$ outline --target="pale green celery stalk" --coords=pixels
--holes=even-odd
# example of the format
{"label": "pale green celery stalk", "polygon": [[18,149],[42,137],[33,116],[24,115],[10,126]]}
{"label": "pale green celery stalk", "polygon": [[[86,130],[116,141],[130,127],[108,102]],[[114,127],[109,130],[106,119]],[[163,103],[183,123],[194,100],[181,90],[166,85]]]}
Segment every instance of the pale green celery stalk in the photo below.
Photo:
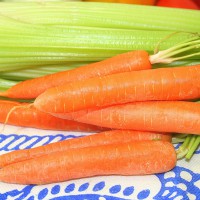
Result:
{"label": "pale green celery stalk", "polygon": [[[10,18],[8,15],[8,17],[6,16],[0,15],[0,31],[2,35],[2,33],[9,34],[21,35],[22,36],[23,34],[36,35],[40,35],[40,32],[45,33],[46,27],[45,27],[42,25],[37,25],[26,23],[24,23],[18,20]],[[36,28],[40,28],[40,29],[39,33]]]}
{"label": "pale green celery stalk", "polygon": [[14,101],[17,102],[24,102],[33,103],[34,101],[34,99],[17,99],[13,98],[1,97],[0,95],[0,100]]}
{"label": "pale green celery stalk", "polygon": [[[167,39],[161,44],[161,49],[166,49],[191,37],[191,34],[185,33],[188,31],[200,31],[199,25],[199,12],[189,11],[176,10],[163,8],[158,8],[146,6],[123,5],[115,4],[97,3],[87,3],[83,2],[79,3],[73,2],[69,3],[1,3],[0,10],[0,72],[10,71],[27,68],[32,68],[44,65],[63,64],[70,61],[75,62],[80,61],[93,62],[102,60],[117,54],[133,50],[142,49],[152,54],[155,47],[158,42],[175,31],[180,31],[184,29],[184,32]],[[197,54],[194,59],[200,60],[200,58]],[[192,49],[190,54],[197,52]]]}
{"label": "pale green celery stalk", "polygon": [[11,17],[19,20],[37,24],[60,25],[86,26],[114,28],[138,29],[151,30],[161,30],[184,31],[196,32],[199,31],[200,15],[199,11],[178,9],[164,8],[152,6],[148,6],[120,4],[109,3],[83,2],[51,2],[49,3],[1,3],[0,11],[3,15]]}
{"label": "pale green celery stalk", "polygon": [[15,62],[17,63],[11,63],[1,64],[0,62],[0,73],[7,72],[15,71],[25,69],[30,69],[40,67],[46,65],[54,65],[52,64],[61,65],[68,63],[66,62],[60,62],[62,61],[58,62],[45,62],[47,61],[40,62],[36,62],[36,61],[33,63],[27,62],[19,63]]}
{"label": "pale green celery stalk", "polygon": [[17,83],[17,81],[11,80],[13,81],[9,80],[8,80],[0,78],[0,91],[4,91],[8,89]]}
{"label": "pale green celery stalk", "polygon": [[[118,50],[125,51],[139,49],[143,49],[152,52],[156,44],[162,39],[173,32],[166,31],[150,31],[150,32],[138,30],[110,29],[96,28],[92,28],[70,27],[70,29],[66,29],[55,27],[49,27],[46,31],[46,33],[40,32],[40,27],[37,27],[38,35],[18,35],[10,33],[11,34],[6,33],[6,34],[0,32],[0,47],[23,47],[48,48],[61,48],[60,51],[61,53],[63,49],[75,49],[86,50],[90,51],[91,54],[93,50]],[[162,43],[162,48],[167,49],[175,44],[185,40],[192,36],[187,33],[181,33],[170,38]],[[59,30],[59,34],[55,33]]]}
{"label": "pale green celery stalk", "polygon": [[180,146],[176,152],[177,154],[177,159],[181,159],[185,158],[185,157],[188,152],[188,147],[193,135],[188,135],[181,146]]}
{"label": "pale green celery stalk", "polygon": [[100,49],[81,49],[81,46],[74,48],[68,48],[62,47],[62,49],[59,47],[49,47],[49,48],[44,46],[44,47],[39,46],[37,47],[17,47],[13,46],[13,47],[2,46],[2,48],[0,43],[0,58],[4,58],[6,59],[11,57],[11,56],[15,58],[20,57],[62,57],[77,56],[81,56],[81,55],[85,56],[89,54],[95,56],[100,56],[105,57],[107,53],[108,54],[112,54],[114,55],[118,54],[124,50],[120,50]]}
{"label": "pale green celery stalk", "polygon": [[[25,65],[33,67],[35,66],[47,64],[55,64],[58,60],[59,63],[71,61],[99,61],[115,55],[121,53],[133,50],[142,49],[152,53],[157,42],[172,32],[166,31],[152,31],[148,32],[139,30],[132,31],[126,30],[92,28],[77,28],[71,27],[71,29],[66,30],[60,29],[51,26],[52,32],[48,30],[48,37],[42,32],[37,36],[28,34],[23,36],[12,34],[1,34],[1,28],[0,31],[0,53],[0,71],[13,70],[18,68],[24,68]],[[182,33],[170,38],[161,45],[162,49],[167,49],[175,44],[185,40],[192,35],[186,33]],[[63,37],[56,35],[56,31],[60,30],[59,34],[63,32]],[[40,27],[36,28],[40,33]],[[41,53],[39,56],[37,52]]]}
{"label": "pale green celery stalk", "polygon": [[185,59],[183,60],[175,61],[171,63],[163,64],[164,63],[158,64],[154,64],[153,67],[154,68],[156,69],[157,68],[163,67],[161,68],[167,67],[165,68],[170,67],[177,67],[181,66],[179,67],[186,66],[191,66],[200,64],[200,61],[199,60],[187,59],[187,60]]}
{"label": "pale green celery stalk", "polygon": [[9,79],[7,80],[23,81],[29,79],[35,78],[46,75],[63,71],[70,70],[76,68],[80,66],[84,66],[84,65],[88,64],[88,62],[82,63],[84,62],[78,63],[79,62],[75,63],[71,63],[63,65],[57,65],[45,66],[29,69],[24,69],[8,72],[4,72],[0,74],[0,78]]}
{"label": "pale green celery stalk", "polygon": [[173,144],[178,144],[176,143],[184,142],[188,134],[173,134],[172,141]]}
{"label": "pale green celery stalk", "polygon": [[[19,69],[26,67],[32,67],[47,64],[53,64],[57,62],[61,63],[71,61],[99,61],[123,52],[140,49],[145,50],[153,54],[153,50],[158,41],[161,41],[163,38],[172,33],[168,31],[147,31],[124,29],[123,26],[117,29],[110,28],[105,26],[104,28],[89,27],[84,25],[80,26],[74,26],[74,24],[67,27],[60,27],[39,25],[35,25],[28,23],[22,23],[19,18],[13,19],[8,15],[0,16],[0,41],[0,71],[15,70],[19,67]],[[167,49],[175,44],[187,39],[192,36],[187,33],[180,33],[164,41],[161,46],[162,49]],[[70,8],[73,15],[76,10],[76,5],[67,4]],[[28,4],[21,6],[25,9]],[[16,8],[16,7],[10,4],[11,8]],[[104,7],[102,7],[99,12],[102,11]],[[50,7],[54,8],[52,3]],[[80,5],[84,7],[86,4]],[[40,10],[43,6],[39,7]],[[31,7],[30,9],[35,9]]]}
{"label": "pale green celery stalk", "polygon": [[199,147],[200,143],[200,136],[197,136],[196,134],[195,139],[193,143],[185,157],[187,160],[190,160],[197,148]]}

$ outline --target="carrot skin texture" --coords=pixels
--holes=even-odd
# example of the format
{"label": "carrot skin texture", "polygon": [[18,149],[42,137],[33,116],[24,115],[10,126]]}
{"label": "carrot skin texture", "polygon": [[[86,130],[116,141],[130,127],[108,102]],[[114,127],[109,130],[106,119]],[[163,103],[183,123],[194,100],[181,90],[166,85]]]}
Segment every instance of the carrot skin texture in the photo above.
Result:
{"label": "carrot skin texture", "polygon": [[0,181],[9,183],[28,184],[45,184],[70,180],[75,179],[104,175],[141,175],[161,173],[171,170],[176,165],[176,155],[174,147],[171,143],[164,141],[134,141],[126,143],[120,144],[101,145],[93,147],[89,147],[74,149],[67,151],[57,152],[37,158],[12,164],[0,169]]}
{"label": "carrot skin texture", "polygon": [[100,126],[105,127],[122,129],[137,130],[144,131],[167,132],[171,132],[193,134],[200,134],[200,103],[181,101],[150,101],[148,102],[138,102],[126,104],[112,106],[97,110],[91,111],[84,115],[77,116],[76,121],[82,122]]}
{"label": "carrot skin texture", "polygon": [[200,75],[200,64],[195,66],[193,66],[170,68],[163,68],[121,73],[102,77],[98,77],[61,86],[49,89],[37,97],[34,103],[35,107],[40,110],[45,112],[54,114],[57,113],[61,114],[70,112],[74,112],[86,109],[95,108],[138,101],[161,100],[186,100],[200,98],[200,83],[199,79]]}
{"label": "carrot skin texture", "polygon": [[74,69],[45,76],[29,80],[24,81],[17,84],[5,92],[0,93],[0,96],[4,96],[12,98],[31,99],[35,98],[49,88],[64,84],[67,84],[71,82],[75,82],[81,80],[85,80],[93,77],[104,76],[106,75],[139,70],[151,69],[151,64],[149,60],[149,54],[145,51],[139,50],[137,51],[133,51],[121,54],[105,60],[84,66]]}
{"label": "carrot skin texture", "polygon": [[70,139],[53,143],[42,146],[29,149],[12,151],[12,152],[1,155],[0,156],[0,168],[4,167],[7,165],[18,162],[50,154],[56,152],[64,151],[76,148],[81,148],[91,146],[95,146],[109,144],[118,144],[132,141],[151,140],[159,140],[171,142],[171,138],[172,138],[170,134],[147,132],[136,131],[122,130],[109,130],[111,131],[107,131],[81,137],[73,139]]}
{"label": "carrot skin texture", "polygon": [[[30,104],[26,103],[19,103],[17,102],[4,100],[0,100],[0,123],[5,123],[7,115],[9,114],[8,122],[7,120],[6,124],[25,127],[30,127],[34,128],[52,130],[59,130],[80,131],[95,131],[106,130],[103,128],[94,126],[70,120],[67,120],[55,117],[49,114],[42,112],[38,110],[34,107],[33,106],[29,107]],[[13,111],[10,110],[14,107],[16,107]],[[18,105],[19,107],[17,108]]]}

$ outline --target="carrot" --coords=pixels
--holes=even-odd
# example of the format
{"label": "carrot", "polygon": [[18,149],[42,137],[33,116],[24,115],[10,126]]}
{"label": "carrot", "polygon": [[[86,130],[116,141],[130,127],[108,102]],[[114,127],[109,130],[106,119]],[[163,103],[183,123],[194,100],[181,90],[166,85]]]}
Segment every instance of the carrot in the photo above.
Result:
{"label": "carrot", "polygon": [[45,184],[70,180],[74,179],[104,175],[141,175],[161,173],[171,170],[176,164],[176,155],[175,150],[172,144],[166,141],[132,141],[127,143],[100,145],[91,147],[87,147],[52,153],[44,156],[8,165],[0,170],[0,181],[9,183],[28,184]]}
{"label": "carrot", "polygon": [[5,92],[0,92],[0,96],[10,97],[11,98],[15,98],[30,99],[35,98],[49,88],[64,84],[67,84],[71,82],[76,82],[76,81],[88,79],[94,77],[103,76],[123,72],[127,72],[131,71],[149,69],[151,68],[151,64],[149,60],[149,54],[145,51],[140,50],[136,51],[133,51],[121,54],[105,60],[74,69],[49,75],[29,80],[24,81],[17,84],[12,87]]}
{"label": "carrot", "polygon": [[[66,120],[58,118],[43,112],[39,111],[35,108],[32,106],[28,106],[31,104],[27,103],[20,103],[12,101],[2,100],[0,100],[0,122],[3,123],[19,126],[26,127],[30,127],[42,129],[60,130],[79,131],[98,131],[103,130],[102,128],[91,125],[86,124],[77,122],[70,120]],[[7,119],[8,116],[8,121]]]}
{"label": "carrot", "polygon": [[95,146],[109,144],[116,144],[128,142],[138,140],[138,141],[147,140],[159,140],[171,142],[171,136],[170,134],[166,134],[149,132],[133,131],[125,130],[109,130],[111,131],[107,131],[90,135],[82,137],[61,141],[30,149],[18,150],[7,153],[0,156],[0,168],[4,167],[7,165],[18,162],[34,158],[53,153],[53,152],[57,152],[69,150],[75,148],[79,148],[91,146]]}
{"label": "carrot", "polygon": [[87,123],[99,126],[113,128],[124,129],[145,131],[168,132],[186,133],[191,134],[196,134],[200,135],[200,104],[195,102],[173,101],[151,101],[149,102],[137,102],[126,104],[112,106],[97,110],[91,111],[84,115],[77,116],[76,120],[83,123]]}
{"label": "carrot", "polygon": [[53,114],[63,114],[71,112],[75,112],[80,110],[98,108],[106,106],[137,101],[160,100],[184,100],[200,98],[200,83],[199,79],[200,75],[200,65],[190,66],[171,68],[163,68],[148,70],[121,73],[102,77],[98,77],[52,88],[49,89],[37,97],[33,105],[38,109],[45,112]]}

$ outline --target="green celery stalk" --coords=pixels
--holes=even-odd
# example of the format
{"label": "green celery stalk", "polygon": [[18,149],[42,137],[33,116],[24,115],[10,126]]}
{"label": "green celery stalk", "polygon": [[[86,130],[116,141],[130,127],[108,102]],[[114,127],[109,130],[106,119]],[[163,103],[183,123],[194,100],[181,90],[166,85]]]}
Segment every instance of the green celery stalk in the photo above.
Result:
{"label": "green celery stalk", "polygon": [[37,2],[27,3],[5,3],[1,2],[0,11],[3,15],[22,21],[35,24],[59,25],[74,26],[102,27],[113,28],[133,29],[154,30],[188,31],[193,32],[199,31],[199,27],[200,13],[194,10],[189,10],[166,8],[161,7],[124,4],[112,3],[112,5],[109,3],[85,2],[47,2],[42,4]]}
{"label": "green celery stalk", "polygon": [[[152,54],[156,44],[156,43],[167,35],[171,34],[171,32],[161,31],[152,31],[148,33],[146,31],[136,30],[125,30],[94,28],[85,28],[83,29],[79,27],[63,30],[62,28],[50,27],[48,30],[48,38],[42,31],[38,36],[30,35],[1,34],[1,28],[0,31],[0,71],[7,71],[29,67],[62,63],[78,61],[85,61],[90,62],[99,61],[115,55],[121,53],[133,50],[143,49]],[[190,36],[186,33],[181,33],[170,38],[161,45],[162,49],[167,49],[175,44],[185,40]],[[54,33],[57,31],[63,32],[63,37]],[[40,25],[37,29],[38,33],[40,32]],[[51,31],[52,28],[53,34]]]}
{"label": "green celery stalk", "polygon": [[[200,32],[200,13],[195,11],[177,9],[159,8],[151,6],[146,6],[118,4],[100,3],[72,2],[47,2],[43,4],[37,3],[5,3],[1,2],[0,7],[0,72],[13,71],[47,65],[64,64],[68,62],[75,62],[79,61],[92,62],[99,61],[127,51],[142,49],[152,54],[157,43],[167,36],[177,31],[182,31],[182,32],[169,38],[162,42],[161,49],[166,49],[191,37],[188,32]],[[190,50],[190,54],[200,52],[194,48]],[[200,56],[196,54],[193,59],[200,60]]]}
{"label": "green celery stalk", "polygon": [[69,63],[62,65],[53,65],[38,67],[18,70],[12,71],[4,72],[0,74],[0,78],[17,81],[23,81],[29,79],[36,78],[41,76],[45,76],[46,75],[63,71],[70,70],[76,68],[80,66],[83,66],[89,63],[87,62],[77,62],[75,63]]}
{"label": "green celery stalk", "polygon": [[190,160],[193,155],[195,151],[198,147],[200,144],[200,136],[195,135],[194,140],[189,150],[188,151],[188,152],[185,157],[187,160]]}
{"label": "green celery stalk", "polygon": [[0,78],[0,91],[5,91],[16,84],[17,82],[18,81],[8,80]]}

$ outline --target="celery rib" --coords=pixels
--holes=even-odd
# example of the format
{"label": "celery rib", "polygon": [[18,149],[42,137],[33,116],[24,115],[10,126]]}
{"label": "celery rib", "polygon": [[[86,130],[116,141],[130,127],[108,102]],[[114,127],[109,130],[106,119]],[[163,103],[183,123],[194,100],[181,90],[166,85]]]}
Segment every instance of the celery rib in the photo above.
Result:
{"label": "celery rib", "polygon": [[[94,62],[102,60],[127,51],[143,49],[152,54],[156,43],[175,31],[184,31],[162,42],[161,49],[166,49],[176,44],[189,39],[191,34],[185,32],[200,32],[200,13],[196,11],[176,9],[161,8],[150,6],[146,6],[119,4],[101,3],[71,2],[48,2],[43,4],[31,2],[23,3],[10,3],[0,2],[0,73],[4,72],[4,77],[14,77],[14,75],[5,75],[5,72],[19,71],[36,68],[45,65],[51,66],[56,64],[63,65],[69,62]],[[192,49],[189,54],[196,54],[193,60],[185,59],[185,62],[190,64],[198,62],[200,58],[197,51]],[[35,71],[35,74],[48,73],[51,71]],[[184,62],[175,62],[179,64]]]}
{"label": "celery rib", "polygon": [[[99,61],[127,51],[142,49],[152,54],[156,43],[174,31],[184,31],[184,32],[165,41],[162,44],[162,49],[166,49],[189,38],[189,34],[185,32],[200,32],[200,13],[188,10],[183,13],[182,10],[176,10],[164,8],[158,8],[151,6],[144,6],[119,4],[101,3],[71,2],[50,2],[42,4],[36,3],[2,3],[0,7],[0,71],[12,70],[24,68],[25,64],[32,67],[46,64],[48,65],[72,61],[86,61],[90,62]],[[196,55],[195,59],[199,60],[199,56],[194,49],[190,52]]]}
{"label": "celery rib", "polygon": [[46,75],[58,72],[69,70],[88,64],[88,62],[78,62],[74,63],[67,63],[63,65],[52,65],[39,67],[27,69],[24,69],[13,71],[4,72],[0,74],[0,78],[17,81],[23,81],[29,79],[35,78]]}
{"label": "celery rib", "polygon": [[195,151],[198,147],[200,144],[200,136],[195,136],[193,143],[191,147],[185,157],[187,160],[190,160],[193,155]]}
{"label": "celery rib", "polygon": [[0,78],[0,91],[4,91],[15,85],[17,82],[17,81],[12,80],[8,80]]}
{"label": "celery rib", "polygon": [[50,3],[50,2],[43,5],[35,3],[32,3],[24,5],[18,4],[18,7],[10,3],[3,3],[0,8],[0,12],[5,15],[10,16],[19,20],[22,20],[30,23],[41,24],[56,25],[54,24],[78,25],[98,27],[102,27],[135,29],[156,30],[170,30],[177,31],[175,30],[188,31],[199,31],[199,25],[200,13],[197,11],[184,10],[180,9],[160,8],[152,6],[129,5],[121,4],[115,4],[113,3],[110,7],[110,3],[76,2],[64,2]]}

